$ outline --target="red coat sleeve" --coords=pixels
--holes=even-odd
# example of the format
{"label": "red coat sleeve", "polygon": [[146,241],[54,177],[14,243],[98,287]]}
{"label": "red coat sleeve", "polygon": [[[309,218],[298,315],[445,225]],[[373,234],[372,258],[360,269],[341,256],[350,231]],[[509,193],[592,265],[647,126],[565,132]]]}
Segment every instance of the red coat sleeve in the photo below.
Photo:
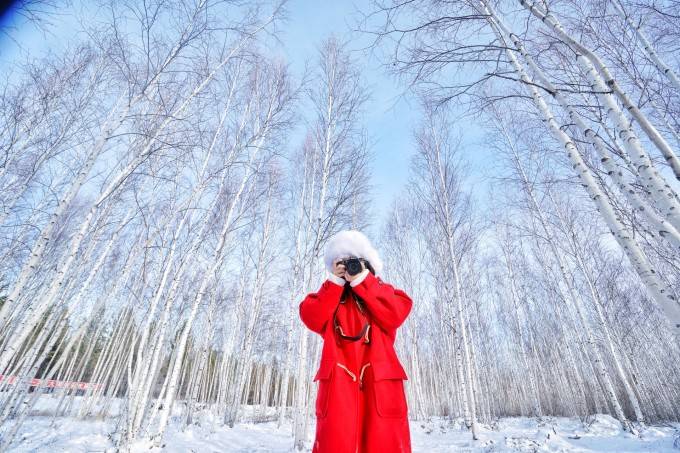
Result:
{"label": "red coat sleeve", "polygon": [[374,321],[385,331],[395,330],[405,321],[411,310],[412,306],[412,299],[402,290],[396,288],[370,273],[357,285],[351,288],[355,293],[365,301],[368,310],[371,314]]}
{"label": "red coat sleeve", "polygon": [[300,317],[304,324],[311,330],[322,335],[326,324],[331,317],[340,300],[344,287],[334,283],[327,279],[322,285],[317,293],[309,293],[299,305],[299,311]]}

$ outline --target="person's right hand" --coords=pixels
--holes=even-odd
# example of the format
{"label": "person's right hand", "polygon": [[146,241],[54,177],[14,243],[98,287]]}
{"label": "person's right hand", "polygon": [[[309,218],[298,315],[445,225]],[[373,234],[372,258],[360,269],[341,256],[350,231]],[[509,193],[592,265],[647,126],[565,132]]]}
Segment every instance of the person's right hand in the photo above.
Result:
{"label": "person's right hand", "polygon": [[340,263],[341,260],[342,262],[342,258],[337,258],[333,263],[333,274],[336,276],[344,278],[345,276],[346,268],[345,270],[345,265]]}

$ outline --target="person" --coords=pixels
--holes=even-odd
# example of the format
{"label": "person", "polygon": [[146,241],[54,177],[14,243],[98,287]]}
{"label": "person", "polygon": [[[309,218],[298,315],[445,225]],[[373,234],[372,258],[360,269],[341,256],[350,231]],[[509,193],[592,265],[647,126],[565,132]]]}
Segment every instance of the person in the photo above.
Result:
{"label": "person", "polygon": [[299,314],[302,321],[310,330],[322,336],[323,345],[319,366],[313,380],[318,383],[315,405],[316,430],[312,453],[358,453],[367,452],[398,453],[411,452],[410,429],[407,415],[408,411],[403,381],[409,379],[393,347],[397,330],[404,322],[412,309],[412,300],[404,291],[384,281],[377,274],[381,273],[383,265],[378,253],[364,234],[356,230],[345,230],[337,233],[328,240],[324,256],[327,277],[317,292],[308,294],[299,305]]}

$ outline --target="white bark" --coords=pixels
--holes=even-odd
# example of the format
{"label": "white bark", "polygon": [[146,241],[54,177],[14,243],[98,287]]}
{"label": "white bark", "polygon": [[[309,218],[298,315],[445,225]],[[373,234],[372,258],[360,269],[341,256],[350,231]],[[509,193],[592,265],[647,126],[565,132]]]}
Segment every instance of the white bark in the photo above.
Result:
{"label": "white bark", "polygon": [[[583,65],[593,78],[597,80],[596,84],[607,88],[595,90],[600,92],[599,97],[606,101],[604,105],[608,106],[608,113],[617,126],[624,146],[632,148],[629,152],[633,160],[640,162],[641,173],[648,175],[650,179],[649,183],[657,190],[663,193],[667,193],[671,190],[654,169],[648,155],[644,150],[633,130],[632,125],[618,108],[609,94],[604,94],[611,90],[637,122],[652,142],[660,151],[673,170],[676,178],[680,180],[680,162],[675,152],[647,118],[633,102],[619,85],[606,66],[596,54],[567,33],[554,15],[541,9],[535,3],[529,4],[528,0],[519,0],[519,3],[553,31],[578,54],[585,56],[588,61],[578,61]],[[666,214],[677,218],[680,214],[676,205],[676,212]],[[680,230],[680,223],[673,222],[674,226]],[[674,198],[673,206],[678,204],[677,198]],[[632,149],[641,152],[637,155]]]}
{"label": "white bark", "polygon": [[[630,233],[621,223],[611,205],[607,200],[606,195],[602,192],[576,146],[571,139],[559,126],[550,109],[526,72],[518,61],[513,52],[508,50],[507,54],[513,66],[527,86],[537,107],[545,119],[551,131],[563,146],[574,168],[591,198],[595,203],[618,243],[624,250],[654,299],[671,323],[673,331],[680,332],[680,306],[673,296],[669,293],[664,284],[659,278],[646,257]],[[489,5],[483,4],[484,9]]]}

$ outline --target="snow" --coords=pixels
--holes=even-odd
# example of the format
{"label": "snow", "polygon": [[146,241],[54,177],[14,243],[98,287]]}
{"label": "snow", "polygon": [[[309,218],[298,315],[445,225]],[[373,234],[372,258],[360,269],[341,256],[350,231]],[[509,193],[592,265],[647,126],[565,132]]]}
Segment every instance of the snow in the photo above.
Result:
{"label": "snow", "polygon": [[548,452],[679,452],[672,446],[680,428],[680,424],[666,427],[654,426],[642,428],[639,438],[624,431],[618,421],[610,416],[599,414],[592,417],[592,421],[583,423],[577,418],[547,417],[541,420],[524,417],[503,418],[490,425],[481,425],[479,441],[472,441],[469,434],[457,426],[453,426],[446,420],[434,420],[430,423],[411,421],[413,451],[427,452]]}
{"label": "snow", "polygon": [[[541,419],[522,417],[503,418],[488,425],[480,424],[480,440],[474,442],[460,419],[451,420],[435,417],[428,421],[410,420],[413,452],[441,453],[448,452],[474,453],[481,452],[611,452],[622,453],[631,452],[680,453],[680,423],[642,427],[638,436],[625,432],[618,421],[607,415],[597,414],[583,422],[576,418],[548,417]],[[192,425],[182,427],[178,408],[166,435],[163,452],[249,452],[292,452],[291,420],[287,420],[279,429],[272,411],[264,415],[269,421],[243,423],[231,428],[221,425],[219,418],[206,411],[199,413]],[[70,417],[52,418],[44,405],[25,421],[19,432],[19,438],[8,451],[18,453],[47,451],[51,453],[66,452],[114,452],[115,418],[82,420]],[[132,446],[132,452],[149,452],[149,442],[141,441]],[[314,430],[314,421],[310,420],[310,436],[306,451],[310,451]],[[247,407],[243,409],[247,418],[254,421],[253,408]]]}

